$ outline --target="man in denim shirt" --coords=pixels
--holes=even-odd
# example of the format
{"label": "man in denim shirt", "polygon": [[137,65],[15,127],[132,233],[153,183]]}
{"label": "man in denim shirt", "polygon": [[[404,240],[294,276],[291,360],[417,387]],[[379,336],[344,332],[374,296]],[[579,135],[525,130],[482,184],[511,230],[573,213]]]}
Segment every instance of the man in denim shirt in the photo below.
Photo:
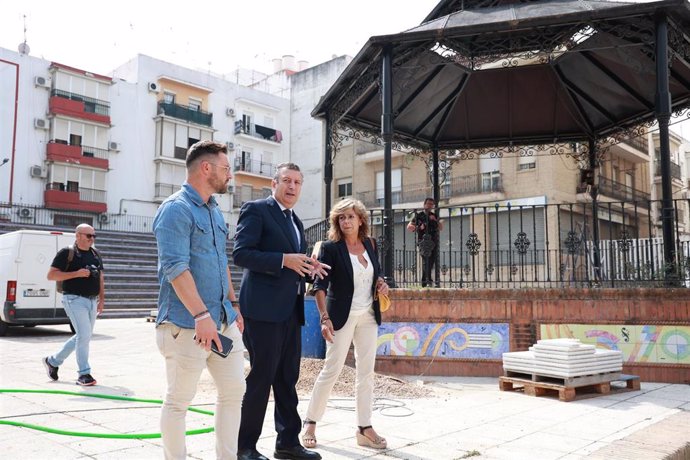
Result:
{"label": "man in denim shirt", "polygon": [[[215,412],[216,454],[217,459],[236,459],[238,433],[240,421],[242,399],[245,391],[243,348],[242,339],[243,321],[238,309],[231,306],[237,300],[231,283],[226,252],[227,230],[223,217],[212,194],[226,192],[231,175],[226,145],[211,141],[200,141],[190,147],[186,156],[187,179],[181,189],[163,202],[154,219],[153,230],[157,240],[159,259],[158,270],[160,285],[156,337],[158,348],[165,359],[167,378],[167,390],[161,416],[161,429],[165,459],[182,459],[186,457],[185,432],[185,414],[195,394],[201,372],[206,366],[215,382],[218,394]],[[219,333],[231,338],[234,345],[229,355],[224,358],[210,351],[212,342],[222,351]]]}

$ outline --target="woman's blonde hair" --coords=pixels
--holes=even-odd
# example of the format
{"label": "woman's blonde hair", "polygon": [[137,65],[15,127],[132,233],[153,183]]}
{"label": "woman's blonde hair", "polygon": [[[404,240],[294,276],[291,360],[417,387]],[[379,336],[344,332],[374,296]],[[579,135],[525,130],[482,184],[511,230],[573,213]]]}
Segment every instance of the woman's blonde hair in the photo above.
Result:
{"label": "woman's blonde hair", "polygon": [[359,228],[358,236],[362,241],[369,237],[369,218],[368,213],[364,205],[361,201],[352,198],[348,198],[337,202],[330,212],[329,219],[330,228],[329,229],[327,235],[328,240],[335,241],[339,241],[343,239],[343,235],[339,225],[339,216],[344,214],[347,210],[352,209],[357,215],[363,224]]}

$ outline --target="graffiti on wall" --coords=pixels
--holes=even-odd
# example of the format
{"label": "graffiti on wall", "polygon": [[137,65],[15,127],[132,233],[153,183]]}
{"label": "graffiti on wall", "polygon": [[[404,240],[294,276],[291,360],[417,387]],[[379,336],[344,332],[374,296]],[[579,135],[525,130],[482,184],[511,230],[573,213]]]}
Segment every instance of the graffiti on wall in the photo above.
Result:
{"label": "graffiti on wall", "polygon": [[595,345],[600,348],[622,351],[625,363],[655,363],[678,364],[690,364],[690,326],[654,325],[599,325],[577,324],[545,324],[540,326],[540,334],[542,339],[557,338],[578,338],[581,342]]}
{"label": "graffiti on wall", "polygon": [[386,356],[437,357],[446,358],[485,359],[502,359],[502,353],[509,351],[509,328],[507,323],[495,324],[485,323],[481,324],[469,323],[420,323],[396,322],[381,324],[378,332],[377,355]]}

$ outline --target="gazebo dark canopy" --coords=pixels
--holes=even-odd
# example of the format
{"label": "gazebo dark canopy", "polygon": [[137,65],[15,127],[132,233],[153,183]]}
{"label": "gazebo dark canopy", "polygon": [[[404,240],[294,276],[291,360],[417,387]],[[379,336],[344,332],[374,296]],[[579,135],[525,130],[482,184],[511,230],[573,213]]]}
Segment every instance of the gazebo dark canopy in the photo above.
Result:
{"label": "gazebo dark canopy", "polygon": [[[371,38],[311,113],[326,120],[328,130],[325,175],[329,203],[331,149],[340,132],[360,133],[381,139],[385,153],[387,178],[390,170],[390,149],[393,141],[431,153],[435,164],[442,157],[462,156],[464,152],[482,153],[504,151],[519,145],[535,148],[584,142],[593,172],[597,168],[597,150],[611,138],[634,135],[638,126],[658,121],[661,137],[662,178],[670,160],[668,148],[668,122],[673,112],[680,113],[690,106],[690,4],[685,0],[667,0],[648,3],[620,3],[604,1],[570,0],[514,2],[509,0],[442,0],[421,25],[398,34]],[[663,205],[664,234],[667,262],[673,261],[672,227],[671,206]],[[662,187],[665,200],[671,201],[669,178]],[[389,196],[390,179],[386,179],[385,194]],[[384,199],[386,210],[391,209],[390,199]]]}

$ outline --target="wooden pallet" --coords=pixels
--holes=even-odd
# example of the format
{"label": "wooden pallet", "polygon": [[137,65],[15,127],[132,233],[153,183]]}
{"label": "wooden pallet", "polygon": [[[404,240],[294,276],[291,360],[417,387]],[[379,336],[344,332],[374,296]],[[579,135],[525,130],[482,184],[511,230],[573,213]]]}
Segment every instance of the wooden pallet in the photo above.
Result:
{"label": "wooden pallet", "polygon": [[587,386],[616,380],[621,376],[620,372],[615,372],[595,373],[587,375],[572,377],[562,377],[539,373],[530,373],[505,370],[505,376],[536,382],[550,383],[570,387],[576,387]]}
{"label": "wooden pallet", "polygon": [[[625,381],[627,390],[640,390],[639,376],[615,373],[619,376],[610,380],[596,383],[584,384],[577,386],[567,386],[561,384],[522,378],[506,376],[499,377],[499,389],[502,391],[517,391],[522,390],[526,394],[533,396],[542,396],[557,393],[559,400],[567,402],[573,400],[579,395],[587,393],[607,394],[611,392],[611,382],[618,381]],[[580,383],[585,382],[582,379]]]}

